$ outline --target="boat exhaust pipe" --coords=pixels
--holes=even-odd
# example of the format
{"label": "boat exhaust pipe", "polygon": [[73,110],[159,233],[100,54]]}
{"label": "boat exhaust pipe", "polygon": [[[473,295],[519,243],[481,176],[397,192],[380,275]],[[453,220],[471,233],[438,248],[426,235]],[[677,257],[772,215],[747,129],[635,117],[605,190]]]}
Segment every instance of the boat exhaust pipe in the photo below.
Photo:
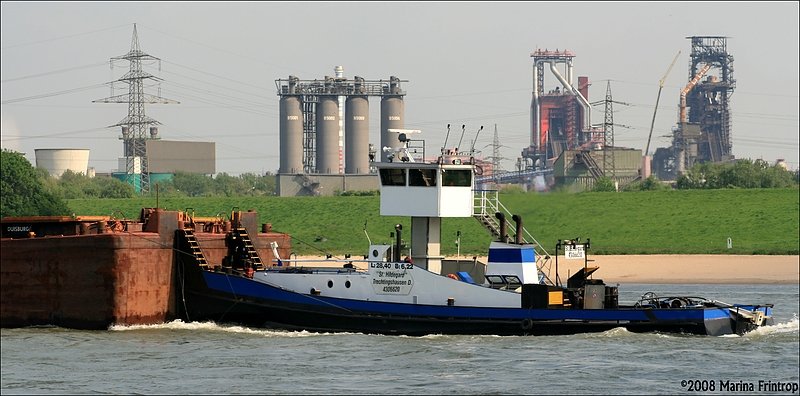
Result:
{"label": "boat exhaust pipe", "polygon": [[521,216],[514,214],[513,216],[512,214],[512,219],[516,222],[516,226],[515,243],[518,244],[522,244],[522,232],[523,228]]}
{"label": "boat exhaust pipe", "polygon": [[396,224],[395,226],[396,238],[396,243],[393,260],[395,262],[400,262],[401,260],[401,240],[402,242],[401,236],[402,224]]}
{"label": "boat exhaust pipe", "polygon": [[499,233],[500,241],[504,243],[508,242],[507,241],[507,236],[506,225],[505,214],[501,212],[497,212],[496,211],[495,216],[499,221]]}

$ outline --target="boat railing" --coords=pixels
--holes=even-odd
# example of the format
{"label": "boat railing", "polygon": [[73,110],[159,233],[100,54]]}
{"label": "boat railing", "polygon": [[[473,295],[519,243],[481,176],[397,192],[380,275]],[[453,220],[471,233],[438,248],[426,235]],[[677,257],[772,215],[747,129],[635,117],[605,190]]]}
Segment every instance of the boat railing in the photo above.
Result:
{"label": "boat railing", "polygon": [[659,296],[652,292],[647,292],[641,296],[639,300],[634,305],[635,308],[649,307],[652,308],[687,308],[710,307],[724,307],[720,304],[727,304],[714,300],[708,300],[707,298],[695,296],[673,296],[669,295],[665,296]]}
{"label": "boat railing", "polygon": [[276,273],[292,273],[315,274],[347,274],[362,273],[367,270],[356,267],[331,267],[309,266],[303,266],[297,266],[277,267],[266,268],[263,272]]}
{"label": "boat railing", "polygon": [[368,269],[370,261],[365,259],[348,259],[314,258],[304,259],[276,259],[272,259],[272,265],[268,268],[270,271],[289,272],[295,269],[302,269],[303,271],[322,272],[344,272],[363,271]]}

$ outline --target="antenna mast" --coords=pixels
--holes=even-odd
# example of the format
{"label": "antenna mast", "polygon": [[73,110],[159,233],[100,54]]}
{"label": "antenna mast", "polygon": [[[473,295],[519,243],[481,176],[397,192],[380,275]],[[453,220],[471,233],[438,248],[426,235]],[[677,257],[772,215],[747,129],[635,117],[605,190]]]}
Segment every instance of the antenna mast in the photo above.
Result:
{"label": "antenna mast", "polygon": [[444,143],[442,147],[442,154],[444,154],[444,152],[446,149],[447,145],[447,141],[449,138],[450,129],[450,125],[448,122],[447,127],[447,132],[446,137]]}
{"label": "antenna mast", "polygon": [[483,129],[484,128],[482,125],[476,133],[476,135],[472,143],[472,144],[470,152],[471,157],[474,153],[475,149],[475,145],[479,134]]}
{"label": "antenna mast", "polygon": [[461,145],[465,131],[465,124],[462,124],[462,133],[459,142],[458,146],[456,148],[456,154],[458,154],[459,149],[461,146]]}

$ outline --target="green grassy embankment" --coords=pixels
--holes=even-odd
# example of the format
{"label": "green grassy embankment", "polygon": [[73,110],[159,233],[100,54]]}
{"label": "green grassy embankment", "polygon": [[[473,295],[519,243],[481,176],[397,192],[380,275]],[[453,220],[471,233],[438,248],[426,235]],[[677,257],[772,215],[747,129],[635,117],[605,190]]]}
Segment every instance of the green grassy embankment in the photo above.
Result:
{"label": "green grassy embankment", "polygon": [[[591,238],[593,254],[743,254],[800,255],[800,192],[796,189],[731,189],[727,190],[690,190],[599,193],[501,194],[500,201],[510,212],[522,216],[524,227],[551,253],[557,239]],[[191,207],[198,216],[228,215],[234,207],[243,210],[254,209],[259,213],[260,223],[272,223],[274,231],[289,233],[293,238],[293,251],[302,256],[321,253],[363,255],[368,246],[365,227],[373,243],[392,243],[389,234],[397,222],[403,225],[403,239],[410,242],[410,220],[406,217],[379,217],[379,197],[343,197],[270,197],[184,198],[160,199],[158,206],[170,210],[185,210]],[[443,219],[442,250],[445,255],[456,255],[456,232],[461,231],[461,255],[485,255],[491,236],[475,219]],[[71,210],[78,215],[114,215],[118,217],[137,218],[142,207],[156,207],[155,199],[81,199],[68,201]],[[732,239],[732,249],[727,248],[728,237]]]}

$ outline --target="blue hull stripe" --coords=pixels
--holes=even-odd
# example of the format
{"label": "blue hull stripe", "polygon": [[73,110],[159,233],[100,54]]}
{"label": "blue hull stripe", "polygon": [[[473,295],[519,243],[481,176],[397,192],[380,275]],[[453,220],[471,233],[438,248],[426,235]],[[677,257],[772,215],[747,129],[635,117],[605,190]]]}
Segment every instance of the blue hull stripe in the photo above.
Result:
{"label": "blue hull stripe", "polygon": [[[207,286],[212,290],[234,296],[242,296],[282,303],[298,304],[316,308],[342,308],[357,314],[364,314],[475,319],[520,320],[524,319],[541,320],[578,320],[613,321],[684,321],[699,322],[730,317],[729,308],[675,309],[610,309],[585,310],[557,309],[489,308],[467,307],[456,307],[365,301],[307,295],[284,290],[251,280],[219,273],[203,272]],[[753,309],[753,306],[739,305],[741,309]],[[770,309],[760,308],[770,314]],[[645,312],[651,312],[652,320]]]}

